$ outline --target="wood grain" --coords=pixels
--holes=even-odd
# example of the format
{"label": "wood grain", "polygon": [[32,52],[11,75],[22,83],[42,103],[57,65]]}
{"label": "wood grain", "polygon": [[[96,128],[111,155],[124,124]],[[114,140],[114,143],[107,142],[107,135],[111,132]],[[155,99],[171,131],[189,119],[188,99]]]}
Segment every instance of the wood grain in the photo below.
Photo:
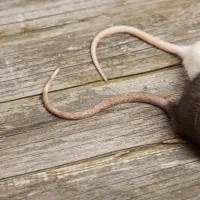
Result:
{"label": "wood grain", "polygon": [[[163,112],[157,108],[144,104],[123,104],[109,109],[93,117],[77,121],[63,120],[55,117],[48,113],[42,106],[41,99],[37,97],[25,99],[2,104],[3,110],[1,117],[1,121],[5,121],[1,124],[1,134],[2,140],[0,150],[0,159],[1,165],[0,178],[17,175],[28,172],[39,170],[80,160],[119,150],[148,144],[157,143],[175,137],[171,130],[168,120]],[[109,96],[132,91],[149,91],[159,94],[168,95],[179,90],[185,79],[182,68],[178,68],[145,75],[131,79],[90,88],[90,89],[70,91],[58,91],[50,95],[51,101],[57,108],[71,110],[83,109],[89,106],[93,105]]]}
{"label": "wood grain", "polygon": [[52,199],[63,200],[63,199],[76,200],[89,199],[87,200],[100,199],[111,200],[132,199],[143,200],[152,199],[161,200],[163,199],[168,200],[173,199],[182,200],[197,199],[200,197],[198,187],[199,189],[200,180],[199,160],[194,153],[189,147],[180,145],[156,145],[158,146],[146,147],[117,152],[112,155],[108,155],[104,157],[93,160],[93,159],[78,164],[56,168],[24,175],[7,179],[0,181],[0,198],[3,200],[8,199],[13,200],[17,199],[42,200]]}
{"label": "wood grain", "polygon": [[[70,3],[69,8],[66,7],[68,1],[59,1],[51,11],[52,2],[47,0],[45,4],[38,1],[33,1],[29,4],[25,3],[19,3],[19,8],[5,9],[1,16],[2,26],[0,26],[0,46],[1,50],[0,63],[0,86],[1,102],[17,99],[40,94],[49,76],[56,67],[62,68],[62,74],[54,85],[53,90],[63,89],[72,87],[101,80],[94,67],[91,61],[89,48],[93,37],[101,30],[109,26],[116,24],[120,24],[133,25],[142,29],[169,42],[173,42],[184,45],[199,40],[199,0],[193,0],[193,4],[189,1],[156,0],[152,1],[108,1],[97,1],[93,0],[86,4],[82,1],[77,1],[77,3]],[[180,60],[173,56],[160,51],[131,36],[120,34],[109,37],[103,40],[99,46],[98,51],[98,56],[106,74],[110,79],[120,77],[136,74],[163,68],[179,63]],[[22,19],[16,16],[26,15]],[[12,9],[16,11],[12,14]],[[28,6],[31,7],[25,11]]]}
{"label": "wood grain", "polygon": [[100,30],[115,25],[128,25],[137,27],[149,33],[167,41],[182,45],[192,44],[200,39],[200,5],[199,0],[184,1],[180,0],[102,0],[74,1],[64,0],[52,1],[0,0],[0,152],[0,200],[48,200],[53,199],[60,200],[71,199],[75,200],[84,199],[133,200],[162,199],[195,200],[199,199],[199,151],[189,144],[163,144],[163,141],[177,137],[172,131],[169,121],[162,111],[152,106],[140,103],[126,104],[113,107],[90,118],[78,121],[63,120],[52,115],[44,109],[41,99],[41,92],[47,80],[56,67],[60,67],[61,71],[56,78],[51,89],[50,100],[55,107],[65,110],[72,111],[80,110],[93,105],[108,97],[126,92],[145,91],[161,94],[168,98],[176,100],[181,94],[187,78],[181,64],[181,60],[174,56],[161,51],[132,36],[124,34],[117,34],[103,39],[98,46],[98,55],[100,63],[109,80],[108,84],[102,82],[91,61],[90,54],[90,45],[93,38]]}

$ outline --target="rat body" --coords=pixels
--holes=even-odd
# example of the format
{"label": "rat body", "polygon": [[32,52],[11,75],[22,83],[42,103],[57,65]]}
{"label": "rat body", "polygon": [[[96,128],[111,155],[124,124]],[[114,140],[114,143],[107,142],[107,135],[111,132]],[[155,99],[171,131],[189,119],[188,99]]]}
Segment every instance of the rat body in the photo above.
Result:
{"label": "rat body", "polygon": [[175,132],[191,140],[193,143],[200,144],[200,72],[195,78],[186,85],[184,92],[182,96],[179,101],[175,103],[170,103],[169,101],[170,106],[169,107],[171,121]]}
{"label": "rat body", "polygon": [[46,109],[53,114],[61,118],[68,119],[81,119],[92,116],[99,112],[117,104],[135,102],[141,102],[151,104],[162,109],[167,115],[172,123],[172,127],[174,128],[174,131],[186,137],[192,141],[192,142],[200,144],[200,41],[191,46],[183,47],[165,42],[146,33],[138,29],[132,27],[122,26],[118,27],[112,27],[104,30],[97,35],[94,39],[92,43],[91,50],[93,61],[103,79],[107,81],[106,77],[100,67],[96,55],[96,47],[100,39],[108,35],[113,34],[119,32],[124,32],[132,34],[163,50],[180,56],[183,60],[184,65],[187,72],[190,80],[187,86],[184,91],[183,95],[178,102],[172,102],[155,94],[143,92],[135,92],[123,94],[106,99],[100,103],[91,108],[87,109],[83,111],[75,112],[65,112],[57,109],[52,106],[49,102],[48,96],[48,92],[49,88],[57,74],[60,69],[56,69],[48,81],[44,88],[43,93],[43,102]]}

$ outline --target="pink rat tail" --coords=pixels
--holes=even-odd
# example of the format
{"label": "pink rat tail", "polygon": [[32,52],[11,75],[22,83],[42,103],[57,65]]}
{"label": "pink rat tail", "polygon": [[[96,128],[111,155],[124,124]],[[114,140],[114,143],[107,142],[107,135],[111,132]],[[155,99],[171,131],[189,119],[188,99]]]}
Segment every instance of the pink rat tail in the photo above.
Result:
{"label": "pink rat tail", "polygon": [[105,81],[107,82],[107,79],[100,66],[97,58],[96,51],[97,46],[100,40],[105,37],[112,34],[119,33],[127,33],[135,36],[156,47],[167,52],[178,55],[179,56],[182,58],[184,53],[184,47],[179,46],[174,44],[169,43],[164,41],[145,32],[133,27],[127,26],[115,26],[113,27],[112,27],[105,29],[96,35],[92,42],[91,47],[91,56],[94,64],[99,73],[104,80]]}
{"label": "pink rat tail", "polygon": [[82,111],[74,112],[65,112],[57,109],[52,106],[49,102],[48,96],[48,92],[53,80],[56,76],[59,70],[57,68],[49,79],[43,91],[43,102],[46,109],[51,113],[61,118],[68,119],[81,119],[89,117],[95,115],[95,114],[108,108],[118,104],[136,102],[141,102],[150,104],[160,108],[170,117],[170,102],[167,100],[163,98],[153,94],[144,92],[133,92],[127,93],[112,97],[109,98],[104,100],[98,104],[88,109]]}

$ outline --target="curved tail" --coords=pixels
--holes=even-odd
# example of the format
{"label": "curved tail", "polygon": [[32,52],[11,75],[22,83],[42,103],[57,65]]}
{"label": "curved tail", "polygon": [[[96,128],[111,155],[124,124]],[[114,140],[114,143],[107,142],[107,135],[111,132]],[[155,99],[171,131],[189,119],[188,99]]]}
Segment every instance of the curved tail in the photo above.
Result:
{"label": "curved tail", "polygon": [[169,43],[164,41],[145,32],[133,27],[127,26],[115,26],[113,27],[112,27],[105,29],[96,35],[92,42],[91,47],[91,56],[94,64],[99,73],[104,80],[105,81],[107,82],[107,79],[100,66],[97,58],[96,51],[97,46],[100,40],[105,37],[112,34],[119,33],[127,33],[135,36],[156,47],[167,52],[180,56],[182,59],[184,51],[183,48],[177,45]]}
{"label": "curved tail", "polygon": [[124,103],[133,102],[141,102],[151,104],[162,109],[170,118],[170,110],[169,101],[163,98],[153,94],[149,93],[139,92],[135,92],[127,93],[112,97],[109,98],[104,100],[98,104],[93,107],[90,108],[83,111],[73,112],[66,112],[59,110],[55,108],[49,103],[48,94],[49,89],[54,79],[59,71],[59,69],[56,69],[48,81],[44,88],[43,93],[43,102],[46,109],[51,113],[61,118],[68,119],[81,119],[89,117],[94,115],[99,112],[115,105]]}

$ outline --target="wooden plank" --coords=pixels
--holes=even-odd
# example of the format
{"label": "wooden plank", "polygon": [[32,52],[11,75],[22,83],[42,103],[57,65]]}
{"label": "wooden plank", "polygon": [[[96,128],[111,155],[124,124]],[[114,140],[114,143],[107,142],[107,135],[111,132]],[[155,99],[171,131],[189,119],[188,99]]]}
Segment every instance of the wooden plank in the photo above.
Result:
{"label": "wooden plank", "polygon": [[88,0],[88,1],[84,3],[80,0],[74,1],[59,0],[55,1],[48,0],[42,1],[31,1],[17,0],[14,0],[10,1],[0,1],[0,6],[1,10],[0,17],[1,17],[0,21],[0,25],[7,25],[11,24],[18,23],[25,21],[42,18],[57,15],[61,15],[64,13],[75,11],[82,10],[93,7],[95,7],[99,6],[103,4],[112,4],[113,2],[112,0],[108,2],[104,0],[103,1],[93,0]]}
{"label": "wooden plank", "polygon": [[113,154],[68,166],[66,165],[61,167],[10,178],[6,179],[0,181],[0,199],[4,200],[8,199],[13,200],[17,199],[42,200],[54,199],[59,200],[67,199],[72,200],[80,200],[84,199],[91,200],[95,199],[98,200],[102,199],[109,200],[126,200],[130,199],[143,200],[155,199],[156,200],[169,200],[173,199],[182,200],[194,200],[200,198],[199,189],[200,179],[199,158],[190,147],[185,144],[183,145],[158,145],[150,147],[144,147],[117,152]]}
{"label": "wooden plank", "polygon": [[[51,90],[58,90],[72,87],[101,80],[94,68],[89,55],[89,48],[91,40],[100,30],[114,24],[120,24],[133,25],[142,29],[165,40],[181,44],[188,44],[193,42],[199,40],[199,8],[200,4],[198,0],[186,1],[159,0],[145,1],[129,1],[125,3],[117,0],[109,1],[91,1],[87,4],[81,0],[76,3],[71,3],[69,8],[66,7],[68,1],[60,1],[54,5],[52,1],[47,1],[46,7],[39,1],[33,1],[29,4],[25,3],[19,4],[19,8],[10,8],[15,10],[14,15],[7,15],[11,13],[9,9],[5,9],[2,15],[0,30],[0,45],[1,49],[0,66],[0,86],[1,102],[17,99],[40,94],[48,77],[56,67],[62,68],[62,72]],[[179,63],[179,59],[155,49],[133,37],[119,34],[108,38],[102,42],[98,51],[98,55],[101,64],[109,79],[131,75],[163,68]],[[25,17],[21,21],[14,16],[25,13]],[[30,6],[26,13],[26,8]],[[44,12],[44,16],[40,15]]]}
{"label": "wooden plank", "polygon": [[[144,1],[145,0],[136,1],[132,1],[126,2],[114,0],[109,1],[103,0],[102,1],[96,0],[88,0],[87,3],[83,2],[80,0],[73,2],[65,0],[61,0],[54,2],[49,0],[44,2],[38,1],[26,2],[24,3],[19,1],[17,2],[11,1],[16,6],[10,5],[10,7],[1,11],[0,16],[1,17],[0,24],[2,26],[8,30],[8,32],[2,32],[2,36],[10,35],[10,33],[19,33],[24,32],[23,26],[17,26],[14,24],[25,25],[38,25],[35,29],[43,28],[47,28],[69,24],[73,22],[82,21],[88,21],[93,20],[93,17],[100,17],[99,14],[102,14],[104,18],[107,15],[111,15],[107,17],[116,17],[116,15],[124,16],[129,18],[133,16],[134,12],[131,16],[130,13],[121,12],[123,7],[130,12],[129,8],[133,11],[138,12],[138,14],[143,14],[142,18],[146,17],[150,15],[150,11],[156,10],[157,16],[161,22],[165,20],[165,14],[166,10],[173,12],[174,6],[177,6],[176,11],[181,11],[184,13],[177,13],[181,20],[182,17],[189,19],[190,13],[186,14],[183,8],[189,6],[189,9],[196,10],[196,6],[192,5],[187,2],[183,2],[179,1],[174,2],[170,0],[156,0],[158,5],[156,7],[154,0]],[[173,16],[168,16],[168,20],[174,20]],[[90,16],[86,17],[79,15],[83,13]],[[162,11],[157,9],[159,8],[165,11],[161,17]],[[66,16],[69,16],[69,21],[65,21]],[[198,15],[198,11],[195,16],[197,19]],[[193,4],[194,3],[199,1],[193,0]],[[147,13],[142,13],[144,9]],[[11,25],[15,30],[11,30]],[[102,13],[102,9],[105,11]],[[108,10],[111,8],[113,10]],[[77,17],[72,17],[75,15]],[[71,17],[69,15],[70,13]]]}
{"label": "wooden plank", "polygon": [[0,199],[5,200],[28,199],[32,200],[67,199],[107,199],[112,200],[131,199],[142,200],[151,199],[158,200],[165,199],[192,200],[199,199],[199,156],[189,144],[179,145],[165,145],[161,142],[176,137],[171,130],[168,120],[162,111],[152,106],[144,104],[124,104],[109,109],[91,118],[78,121],[70,121],[57,118],[51,115],[43,108],[40,95],[44,85],[49,76],[56,67],[61,67],[61,72],[54,82],[50,96],[53,105],[59,108],[73,111],[85,108],[95,104],[109,96],[131,91],[147,91],[162,94],[175,99],[174,92],[180,94],[186,78],[184,71],[179,65],[180,60],[174,56],[160,51],[131,36],[119,34],[104,39],[98,47],[98,56],[106,74],[111,80],[108,85],[103,83],[91,63],[89,49],[92,38],[101,30],[109,26],[121,24],[133,25],[165,40],[179,44],[190,44],[200,39],[199,27],[200,19],[200,0],[183,1],[163,0],[114,0],[108,1],[104,0],[72,1],[65,0],[51,1],[0,0],[0,114]]}
{"label": "wooden plank", "polygon": [[[1,137],[0,154],[0,178],[4,178],[56,166],[65,164],[119,150],[139,146],[156,143],[175,137],[171,130],[168,120],[161,110],[152,106],[144,104],[125,104],[114,107],[102,112],[95,116],[87,119],[77,121],[63,120],[53,116],[46,111],[42,106],[41,100],[39,96],[0,104],[1,115],[0,118],[1,124],[0,133]],[[101,85],[87,89],[79,90],[80,88],[55,92],[49,95],[52,102],[57,108],[69,110],[79,110],[93,105],[110,96],[132,91],[147,91],[169,95],[177,91],[181,91],[185,78],[182,67],[176,69],[166,70],[129,79]]]}

